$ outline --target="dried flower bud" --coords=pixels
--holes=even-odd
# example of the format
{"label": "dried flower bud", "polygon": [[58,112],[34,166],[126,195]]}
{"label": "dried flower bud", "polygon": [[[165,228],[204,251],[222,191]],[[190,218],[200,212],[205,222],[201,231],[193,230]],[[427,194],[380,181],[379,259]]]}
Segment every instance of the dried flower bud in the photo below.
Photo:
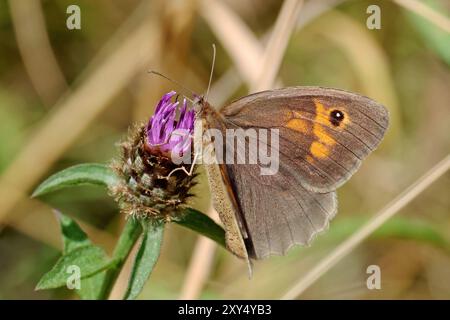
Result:
{"label": "dried flower bud", "polygon": [[195,183],[194,179],[196,175],[189,175],[182,170],[173,171],[183,166],[188,172],[191,164],[175,164],[172,160],[174,155],[181,157],[189,152],[192,161],[191,147],[194,124],[194,110],[189,110],[185,98],[180,109],[179,102],[171,102],[176,93],[172,91],[164,95],[159,102],[153,115],[148,123],[135,126],[130,130],[125,140],[121,143],[122,151],[122,158],[111,165],[121,179],[118,184],[109,189],[119,205],[122,211],[128,215],[141,218],[149,218],[166,221],[176,218],[177,213],[182,206],[186,204],[186,200],[191,196],[190,189]]}

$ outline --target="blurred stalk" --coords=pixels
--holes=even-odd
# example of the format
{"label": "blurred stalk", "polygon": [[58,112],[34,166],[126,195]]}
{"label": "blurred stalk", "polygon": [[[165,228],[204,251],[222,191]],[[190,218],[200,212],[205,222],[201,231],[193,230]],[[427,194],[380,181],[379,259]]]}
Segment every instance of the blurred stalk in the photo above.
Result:
{"label": "blurred stalk", "polygon": [[[248,79],[256,78],[258,71],[256,67],[249,68],[263,55],[263,50],[264,44],[272,32],[272,28],[268,31],[258,40],[255,35],[251,35],[250,29],[241,21],[236,21],[236,19],[227,7],[222,5],[216,5],[212,2],[215,14],[222,16],[227,17],[226,24],[239,23],[240,27],[233,28],[242,31],[241,34],[232,34],[237,40],[241,39],[247,42],[251,37],[251,42],[246,44],[246,52],[237,57],[243,60],[238,64],[229,50],[235,47],[225,47],[233,59],[234,65],[228,69],[226,73],[212,86],[211,91],[210,100],[218,107],[224,104],[229,97],[242,85],[243,81],[239,76],[239,73],[249,85]],[[345,0],[316,0],[306,2],[303,6],[301,12],[298,17],[296,33],[297,32],[312,21],[321,15]],[[209,23],[211,28],[220,29],[221,24],[211,17],[211,21],[209,21],[207,12],[202,12],[202,14]],[[225,31],[216,34],[223,46],[228,46],[228,35]],[[279,79],[275,84],[278,88],[283,86],[282,82]],[[237,67],[241,64],[247,67],[245,69]]]}
{"label": "blurred stalk", "polygon": [[[205,237],[199,236],[194,249],[186,274],[180,294],[179,299],[184,300],[188,300],[197,299],[200,295],[207,280],[211,272],[216,247],[216,243]],[[218,219],[218,214],[212,206],[211,206],[207,213],[207,215],[217,222]]]}
{"label": "blurred stalk", "polygon": [[[274,31],[262,56],[263,58],[259,60],[256,70],[264,70],[264,76],[252,78],[259,73],[246,67],[243,73],[250,77],[250,88],[272,87],[277,74],[289,40],[296,23],[303,1],[291,0],[285,0],[276,21]],[[203,1],[202,15],[206,19],[210,26],[227,45],[230,55],[235,55],[236,61],[244,61],[239,57],[244,51],[240,47],[241,43],[238,38],[249,38],[253,42],[252,49],[258,52],[259,48],[256,37],[252,36],[249,30],[236,14],[229,10],[224,6],[214,1]],[[206,239],[200,238],[196,244],[194,254],[191,259],[181,292],[180,299],[194,299],[198,298],[210,273],[216,244],[207,242]],[[230,23],[226,25],[222,19],[218,25],[214,16],[218,14],[224,18]],[[233,38],[229,38],[230,29],[237,31],[232,34]],[[215,213],[215,209],[211,207],[209,211],[211,215]]]}
{"label": "blurred stalk", "polygon": [[134,246],[136,242],[139,238],[142,233],[142,228],[140,222],[132,217],[127,219],[127,221],[114,250],[113,257],[112,257],[116,262],[115,266],[107,271],[107,274],[105,280],[105,284],[104,295],[101,299],[105,299],[109,297],[114,286],[124,265]]}
{"label": "blurred stalk", "polygon": [[31,1],[25,0],[10,0],[9,5],[11,12],[12,21],[20,54],[27,72],[35,89],[45,106],[52,106],[68,88],[65,78],[60,68],[50,43],[46,28],[45,20],[40,0]]}
{"label": "blurred stalk", "polygon": [[227,7],[225,3],[215,0],[204,0],[200,2],[200,13],[224,48],[232,59],[234,65],[248,84],[254,83],[257,76],[257,71],[261,54],[260,45],[258,39],[254,36],[252,32],[240,18],[240,17]]}
{"label": "blurred stalk", "polygon": [[[166,1],[160,9],[159,19],[160,31],[159,43],[155,47],[154,57],[152,64],[149,68],[156,70],[182,83],[192,83],[183,81],[190,72],[186,67],[190,50],[191,38],[191,34],[195,20],[196,0],[189,0],[187,1]],[[152,101],[157,102],[162,94],[171,90],[169,87],[174,85],[170,82],[153,75],[146,73],[142,73],[137,79],[138,84],[135,96],[136,102],[133,112],[133,119],[140,121],[153,113],[153,109],[156,103],[152,105]],[[185,92],[179,92],[185,94]]]}
{"label": "blurred stalk", "polygon": [[272,89],[288,44],[290,38],[295,29],[295,24],[297,20],[304,1],[294,0],[285,0],[275,23],[274,29],[271,35],[268,43],[261,60],[259,63],[258,75],[250,87],[250,93],[256,92],[264,90]]}
{"label": "blurred stalk", "polygon": [[145,66],[154,56],[155,46],[158,42],[158,24],[147,15],[153,11],[146,5],[137,8],[135,12],[105,47],[88,68],[87,74],[81,76],[76,89],[55,106],[55,111],[48,115],[32,133],[27,142],[11,164],[4,172],[0,179],[0,221],[2,221],[18,202],[22,200],[30,188],[50,169],[53,164],[89,126],[119,92],[128,85],[130,81],[137,73],[145,72]]}
{"label": "blurred stalk", "polygon": [[450,33],[450,19],[444,15],[434,10],[427,5],[416,0],[392,0],[397,4],[409,10],[426,19],[448,33]]}
{"label": "blurred stalk", "polygon": [[362,242],[376,230],[397,213],[406,206],[433,183],[447,172],[450,168],[450,153],[442,160],[404,191],[383,209],[373,216],[373,218],[324,258],[316,265],[303,277],[283,295],[281,299],[294,299],[300,295],[322,276],[357,247]]}

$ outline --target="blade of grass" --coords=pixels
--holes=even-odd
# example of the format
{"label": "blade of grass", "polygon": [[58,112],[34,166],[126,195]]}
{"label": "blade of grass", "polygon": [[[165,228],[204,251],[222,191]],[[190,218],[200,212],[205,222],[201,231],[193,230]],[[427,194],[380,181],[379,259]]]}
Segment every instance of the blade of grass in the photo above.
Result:
{"label": "blade of grass", "polygon": [[[51,45],[47,32],[45,19],[40,1],[9,0],[9,6],[18,48],[26,70],[35,89],[47,107],[52,106],[67,88],[66,80],[59,66]],[[41,76],[45,73],[45,77]]]}
{"label": "blade of grass", "polygon": [[[183,283],[179,297],[182,300],[186,300],[197,299],[200,295],[203,288],[211,272],[211,269],[213,264],[216,247],[216,243],[211,241],[208,239],[203,237],[199,237],[195,245],[193,253]],[[214,208],[211,206],[207,212],[207,216],[216,220],[218,219],[218,215]],[[223,235],[223,246],[225,246],[224,239]]]}
{"label": "blade of grass", "polygon": [[[412,25],[419,33],[422,37],[424,42],[432,49],[450,66],[450,33],[443,30],[438,27],[427,19],[411,11],[412,12],[407,12],[407,17]],[[435,10],[440,10],[444,11],[445,9],[444,5],[437,0],[425,0],[426,4]]]}
{"label": "blade of grass", "polygon": [[450,33],[450,20],[449,18],[434,10],[427,5],[416,0],[394,0],[394,2],[403,7],[423,17],[440,28],[449,33]]}
{"label": "blade of grass", "polygon": [[295,25],[298,19],[299,14],[303,4],[303,1],[295,0],[285,0],[278,16],[272,33],[263,56],[259,64],[259,74],[255,82],[250,86],[250,93],[264,90],[271,89],[274,82],[283,58],[291,35],[295,30]]}
{"label": "blade of grass", "polygon": [[260,51],[260,45],[258,40],[253,33],[239,17],[226,6],[223,2],[215,0],[202,0],[200,8],[200,12],[203,18],[205,19],[209,26],[225,48],[232,59],[234,64],[240,72],[245,81],[250,84],[255,81],[257,75],[256,71],[259,65]]}
{"label": "blade of grass", "polygon": [[[268,31],[258,40],[251,32],[244,22],[240,21],[238,16],[233,13],[225,6],[220,4],[216,5],[216,2],[210,2],[210,6],[215,6],[214,9],[221,14],[228,15],[235,15],[234,19],[228,19],[226,25],[220,22],[212,16],[208,18],[210,12],[205,10],[201,12],[213,30],[219,29],[220,32],[215,32],[215,34],[232,58],[234,63],[222,77],[212,85],[210,99],[217,107],[223,105],[227,100],[240,86],[244,82],[239,77],[239,73],[250,86],[255,81],[251,80],[257,77],[259,71],[256,62],[263,54],[263,44],[270,36],[272,29]],[[344,1],[345,0],[318,0],[306,2],[303,7],[297,21],[296,32],[321,15]],[[234,42],[230,48],[228,39],[229,35],[225,30],[233,21],[238,21],[239,25],[235,26],[233,36],[236,39],[246,39],[252,35],[251,46],[251,50],[246,50],[245,54],[240,54],[236,59],[234,54],[229,53],[234,51]],[[280,87],[284,85],[280,81],[275,84]],[[245,69],[240,68],[241,64],[245,66]],[[240,33],[244,33],[243,37]]]}

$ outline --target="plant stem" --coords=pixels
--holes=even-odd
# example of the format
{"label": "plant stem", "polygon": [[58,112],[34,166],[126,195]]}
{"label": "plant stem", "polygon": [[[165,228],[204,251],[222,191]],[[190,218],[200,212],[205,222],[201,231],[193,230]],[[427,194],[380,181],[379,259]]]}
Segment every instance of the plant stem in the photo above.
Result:
{"label": "plant stem", "polygon": [[128,288],[123,299],[129,300],[133,300],[137,298],[151,274],[158,260],[163,239],[165,224],[163,221],[142,221],[143,237],[135,256],[131,274],[128,283]]}
{"label": "plant stem", "polygon": [[124,264],[134,245],[139,238],[142,232],[142,228],[140,223],[135,219],[129,218],[122,232],[114,250],[113,255],[113,259],[116,263],[114,267],[113,267],[107,271],[107,275],[104,284],[104,288],[102,298],[107,300]]}

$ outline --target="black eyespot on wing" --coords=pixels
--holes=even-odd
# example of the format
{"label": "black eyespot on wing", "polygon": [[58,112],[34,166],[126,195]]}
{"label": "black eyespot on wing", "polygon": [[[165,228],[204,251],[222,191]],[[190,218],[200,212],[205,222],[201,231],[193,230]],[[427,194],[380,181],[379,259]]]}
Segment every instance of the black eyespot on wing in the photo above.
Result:
{"label": "black eyespot on wing", "polygon": [[330,116],[329,121],[330,121],[332,125],[337,126],[341,125],[340,124],[344,119],[344,114],[342,111],[338,110],[334,110],[330,112]]}

